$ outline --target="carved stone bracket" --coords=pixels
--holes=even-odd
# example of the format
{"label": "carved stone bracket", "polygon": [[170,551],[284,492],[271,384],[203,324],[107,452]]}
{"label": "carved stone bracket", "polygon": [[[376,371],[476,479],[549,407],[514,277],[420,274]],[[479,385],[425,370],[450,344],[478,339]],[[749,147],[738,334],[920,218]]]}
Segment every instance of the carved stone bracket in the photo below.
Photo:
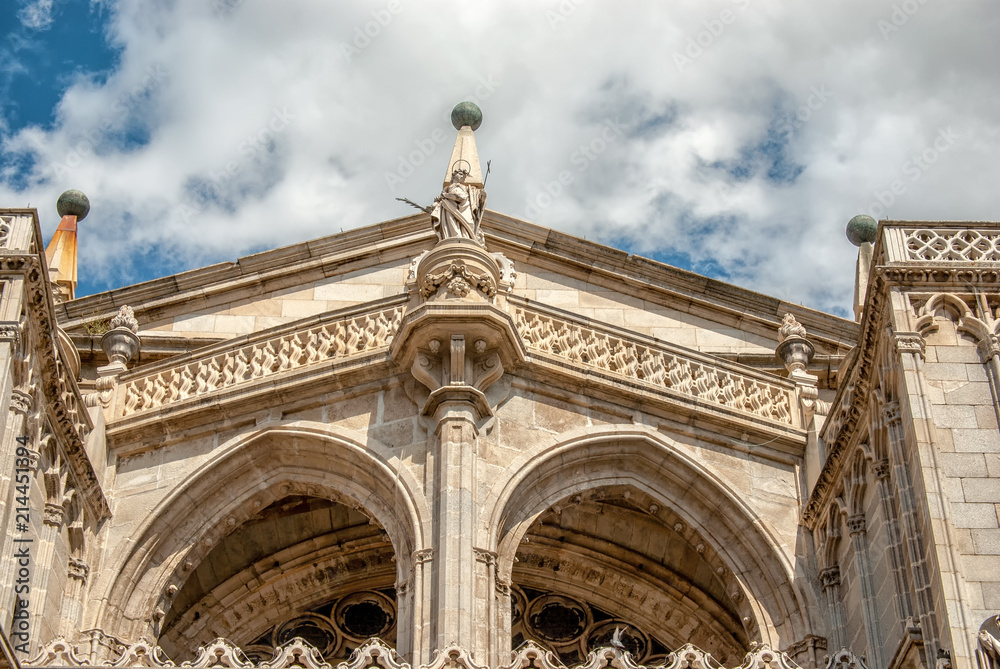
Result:
{"label": "carved stone bracket", "polygon": [[469,351],[463,334],[453,334],[447,341],[447,345],[443,346],[440,339],[430,339],[427,349],[418,353],[411,366],[412,375],[431,391],[423,409],[424,415],[433,415],[439,406],[446,402],[462,401],[474,404],[481,419],[493,414],[483,392],[503,375],[504,368],[497,350],[488,350],[486,339],[477,339]]}

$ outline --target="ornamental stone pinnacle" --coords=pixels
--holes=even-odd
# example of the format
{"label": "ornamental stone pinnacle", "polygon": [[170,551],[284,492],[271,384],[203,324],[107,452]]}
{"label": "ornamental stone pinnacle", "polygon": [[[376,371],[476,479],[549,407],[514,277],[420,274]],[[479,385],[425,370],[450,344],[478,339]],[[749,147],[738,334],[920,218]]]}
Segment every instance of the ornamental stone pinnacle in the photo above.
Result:
{"label": "ornamental stone pinnacle", "polygon": [[58,199],[56,205],[61,220],[46,249],[45,253],[49,276],[56,302],[63,302],[74,299],[77,282],[77,224],[89,214],[90,208],[89,198],[79,190],[67,190]]}

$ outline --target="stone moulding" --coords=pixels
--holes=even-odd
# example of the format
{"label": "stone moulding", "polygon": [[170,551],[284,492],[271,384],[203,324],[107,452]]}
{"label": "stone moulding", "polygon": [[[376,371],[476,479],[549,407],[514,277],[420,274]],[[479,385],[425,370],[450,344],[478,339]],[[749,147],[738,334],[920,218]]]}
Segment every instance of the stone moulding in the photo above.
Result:
{"label": "stone moulding", "polygon": [[687,397],[716,404],[747,414],[791,426],[793,422],[794,385],[777,379],[770,380],[761,375],[690,353],[634,338],[607,327],[576,322],[568,315],[556,314],[554,310],[542,309],[512,298],[514,322],[528,349],[535,355],[553,356],[577,364],[593,368]]}
{"label": "stone moulding", "polygon": [[[76,647],[58,637],[41,648],[35,656],[23,664],[24,668],[101,666],[114,668],[181,669],[411,669],[411,665],[402,660],[392,648],[377,638],[370,639],[356,649],[347,661],[334,665],[325,662],[317,649],[298,636],[275,649],[274,657],[258,664],[251,661],[239,647],[224,639],[217,639],[197,649],[195,660],[177,664],[167,658],[158,646],[144,642],[120,646],[117,650],[119,657],[94,666]],[[651,669],[656,666],[665,669],[724,669],[710,654],[688,643],[666,656],[663,663],[647,667],[634,662],[629,653],[618,648],[604,647],[591,652],[579,669]],[[511,653],[511,661],[496,669],[567,669],[552,652],[530,640]],[[734,669],[798,669],[798,665],[785,653],[772,650],[767,645],[757,645],[745,657],[743,663]],[[467,650],[457,644],[435,651],[433,659],[418,669],[488,669],[485,665],[478,664]]]}
{"label": "stone moulding", "polygon": [[407,300],[404,295],[375,305],[367,305],[368,312],[334,312],[306,324],[298,323],[291,327],[283,327],[278,334],[271,332],[246,338],[241,345],[217,346],[193,353],[180,362],[170,360],[152,370],[141,369],[122,379],[123,400],[119,416],[125,417],[190,398],[207,395],[224,389],[336,359],[342,359],[365,355],[388,349],[399,326],[403,312],[402,303]]}
{"label": "stone moulding", "polygon": [[[109,517],[111,513],[97,474],[86,452],[85,440],[94,428],[77,385],[67,372],[58,352],[57,325],[54,315],[54,304],[42,254],[0,253],[0,275],[15,275],[24,280],[25,311],[28,315],[27,329],[34,333],[33,341],[41,372],[41,385],[47,402],[50,421],[79,484],[86,506],[96,521]],[[41,239],[36,219],[34,223],[34,240]]]}

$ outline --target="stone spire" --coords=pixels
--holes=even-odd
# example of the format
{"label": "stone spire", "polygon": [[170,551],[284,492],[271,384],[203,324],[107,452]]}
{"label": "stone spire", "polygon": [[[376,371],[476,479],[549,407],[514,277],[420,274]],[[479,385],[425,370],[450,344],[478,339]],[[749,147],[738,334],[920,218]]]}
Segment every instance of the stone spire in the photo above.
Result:
{"label": "stone spire", "polygon": [[474,131],[480,127],[482,120],[482,113],[479,107],[474,103],[466,101],[456,105],[451,114],[451,120],[458,133],[452,154],[447,169],[444,181],[444,186],[451,184],[453,171],[459,167],[463,167],[468,170],[469,174],[464,183],[483,188],[483,178],[474,136]]}
{"label": "stone spire", "polygon": [[848,223],[846,231],[847,236],[851,243],[860,248],[856,268],[856,276],[854,298],[854,309],[856,321],[860,321],[866,294],[873,253],[873,244],[876,239],[878,224],[876,220],[868,215],[861,214],[852,218]]}
{"label": "stone spire", "polygon": [[52,285],[56,302],[62,302],[74,299],[77,282],[77,224],[89,214],[90,206],[87,196],[78,190],[68,190],[57,199],[57,210],[62,219],[46,249],[46,259],[49,271],[49,278]]}

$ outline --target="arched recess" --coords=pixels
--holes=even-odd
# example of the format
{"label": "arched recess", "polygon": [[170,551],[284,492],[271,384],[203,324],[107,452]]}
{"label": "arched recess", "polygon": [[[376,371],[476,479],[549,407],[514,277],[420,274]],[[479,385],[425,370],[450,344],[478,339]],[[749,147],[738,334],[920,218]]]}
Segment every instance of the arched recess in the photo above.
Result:
{"label": "arched recess", "polygon": [[654,431],[634,424],[578,434],[527,459],[496,496],[490,525],[498,552],[498,580],[510,582],[516,554],[527,532],[543,513],[588,491],[604,488],[627,487],[658,502],[655,514],[673,514],[705,540],[725,566],[725,581],[733,601],[739,602],[738,609],[748,638],[782,649],[813,632],[806,594],[796,585],[794,569],[771,531],[738,495],[691,456]]}
{"label": "arched recess", "polygon": [[[379,453],[385,450],[328,425],[304,422],[267,424],[239,437],[191,475],[160,502],[137,532],[113,557],[112,563],[119,566],[101,588],[100,607],[92,620],[107,633],[126,640],[155,639],[172,600],[193,569],[208,555],[214,546],[256,514],[285,497],[296,496],[325,499],[349,505],[371,517],[385,532],[396,556],[396,584],[405,583],[410,577],[412,552],[422,547],[419,489],[404,472],[397,472]],[[401,621],[408,619],[413,595],[410,587],[407,601],[399,603]],[[400,629],[396,641],[404,652],[410,642],[408,629]]]}

